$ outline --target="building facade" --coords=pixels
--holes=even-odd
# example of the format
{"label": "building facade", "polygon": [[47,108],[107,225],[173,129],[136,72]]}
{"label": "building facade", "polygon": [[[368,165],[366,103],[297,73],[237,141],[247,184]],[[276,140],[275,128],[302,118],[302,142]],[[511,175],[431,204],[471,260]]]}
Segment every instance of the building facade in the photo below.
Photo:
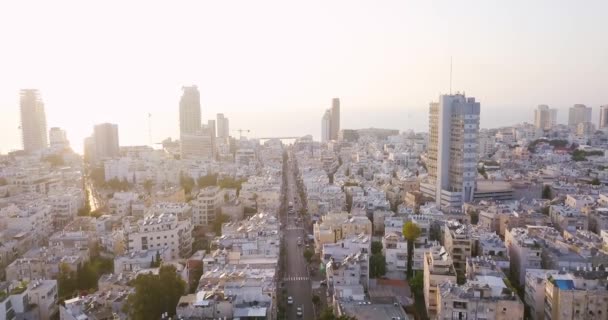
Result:
{"label": "building facade", "polygon": [[453,95],[441,95],[438,102],[430,103],[429,120],[429,139],[427,164],[428,172],[428,181],[421,185],[421,191],[427,196],[433,197],[440,208],[451,208],[460,207],[463,202],[469,202],[473,200],[476,185],[478,150],[480,111],[480,103],[475,101],[473,97],[466,97],[463,93]]}
{"label": "building facade", "polygon": [[569,109],[569,116],[568,125],[572,127],[576,127],[580,123],[591,122],[591,117],[592,109],[582,104],[576,104]]}
{"label": "building facade", "polygon": [[179,104],[180,130],[180,135],[185,134],[192,134],[197,132],[201,127],[201,113],[200,94],[197,86],[193,85],[194,86],[185,86],[181,88],[183,92]]}
{"label": "building facade", "polygon": [[94,130],[94,137],[95,159],[100,160],[107,158],[113,158],[118,157],[120,153],[119,148],[119,144],[118,127],[116,124],[106,123],[95,125]]}
{"label": "building facade", "polygon": [[44,104],[37,89],[23,89],[20,93],[21,129],[22,133],[23,149],[27,152],[31,152],[40,150],[46,148],[48,144],[47,135],[47,130],[46,117],[44,108]]}
{"label": "building facade", "polygon": [[539,105],[534,112],[534,124],[537,129],[549,130],[556,125],[557,109],[550,108],[546,105]]}

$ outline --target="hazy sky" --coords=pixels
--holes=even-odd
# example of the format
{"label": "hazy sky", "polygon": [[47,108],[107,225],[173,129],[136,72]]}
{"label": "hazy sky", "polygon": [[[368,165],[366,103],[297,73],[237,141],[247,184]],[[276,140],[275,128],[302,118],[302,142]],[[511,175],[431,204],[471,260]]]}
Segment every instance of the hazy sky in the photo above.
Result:
{"label": "hazy sky", "polygon": [[197,84],[201,92],[203,119],[213,118],[222,111],[230,120],[231,129],[252,129],[252,136],[320,134],[320,118],[334,96],[342,99],[342,127],[370,126],[426,130],[428,102],[449,90],[449,60],[453,55],[453,89],[465,91],[482,102],[482,126],[494,126],[532,119],[532,108],[542,103],[561,109],[557,120],[565,121],[568,106],[581,102],[593,107],[596,119],[599,105],[608,103],[608,29],[605,16],[608,11],[608,1],[415,1],[247,1],[3,1],[0,6],[0,152],[20,148],[18,94],[19,88],[39,88],[45,101],[48,125],[65,128],[76,149],[81,150],[82,138],[91,133],[93,124],[107,121],[119,124],[121,144],[148,144],[147,113],[152,113],[152,134],[154,142],[171,135],[176,138],[178,130],[178,103],[182,85]]}

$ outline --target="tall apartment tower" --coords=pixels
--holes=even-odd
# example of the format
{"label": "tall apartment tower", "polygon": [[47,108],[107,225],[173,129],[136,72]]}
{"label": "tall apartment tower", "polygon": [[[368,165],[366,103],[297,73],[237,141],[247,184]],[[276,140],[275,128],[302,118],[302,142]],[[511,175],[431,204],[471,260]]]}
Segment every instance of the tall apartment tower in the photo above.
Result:
{"label": "tall apartment tower", "polygon": [[185,134],[190,134],[195,133],[201,129],[201,113],[200,94],[196,85],[191,86],[186,86],[182,87],[183,93],[180,100],[179,106],[180,128],[180,135]]}
{"label": "tall apartment tower", "polygon": [[331,110],[327,109],[324,114],[322,118],[321,129],[321,141],[324,142],[331,140]]}
{"label": "tall apartment tower", "polygon": [[333,98],[332,102],[331,113],[331,140],[338,140],[338,138],[340,130],[340,102],[339,98]]}
{"label": "tall apartment tower", "polygon": [[598,129],[600,129],[608,127],[608,105],[604,105],[600,106],[600,113],[599,124]]}
{"label": "tall apartment tower", "polygon": [[217,129],[217,138],[224,140],[226,140],[229,136],[229,119],[225,117],[223,113],[218,113],[217,116],[217,123],[216,121]]}
{"label": "tall apartment tower", "polygon": [[24,151],[28,152],[37,151],[46,148],[48,144],[46,118],[44,106],[38,90],[34,89],[24,89],[20,91],[20,101],[21,123],[23,147]]}
{"label": "tall apartment tower", "polygon": [[577,127],[580,123],[591,122],[591,118],[592,108],[587,107],[582,104],[576,104],[569,109],[569,118],[568,125],[572,127]]}
{"label": "tall apartment tower", "polygon": [[438,102],[431,102],[429,110],[429,138],[427,167],[428,171],[428,182],[421,184],[421,190],[424,194],[435,198],[437,205],[441,208],[460,208],[463,202],[469,202],[473,200],[476,184],[479,136],[480,104],[472,97],[467,97],[463,94],[458,93],[454,95],[441,95]]}
{"label": "tall apartment tower", "polygon": [[534,112],[534,122],[536,129],[549,130],[556,125],[557,113],[557,109],[550,108],[546,105],[539,105]]}
{"label": "tall apartment tower", "polygon": [[119,143],[118,128],[117,124],[105,123],[95,125],[94,130],[93,138],[94,142],[95,154],[95,160],[99,161],[108,158],[113,158],[119,156]]}

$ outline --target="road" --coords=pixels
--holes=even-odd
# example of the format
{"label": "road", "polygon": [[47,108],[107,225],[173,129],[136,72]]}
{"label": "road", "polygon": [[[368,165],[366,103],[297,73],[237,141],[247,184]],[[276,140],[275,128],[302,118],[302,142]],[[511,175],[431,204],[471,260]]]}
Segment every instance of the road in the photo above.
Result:
{"label": "road", "polygon": [[[297,195],[295,179],[295,172],[290,154],[290,160],[288,164],[287,176],[287,191],[288,199],[294,206],[293,213],[287,213],[287,222],[284,226],[283,234],[286,245],[287,263],[284,281],[287,291],[287,296],[293,297],[293,304],[288,306],[287,313],[288,319],[300,319],[296,314],[297,306],[302,307],[303,311],[302,319],[315,319],[314,314],[312,300],[312,289],[306,261],[303,255],[305,246],[306,236],[302,223],[298,223],[300,209],[301,205],[300,201],[296,200]],[[298,245],[298,239],[302,239],[302,245]]]}

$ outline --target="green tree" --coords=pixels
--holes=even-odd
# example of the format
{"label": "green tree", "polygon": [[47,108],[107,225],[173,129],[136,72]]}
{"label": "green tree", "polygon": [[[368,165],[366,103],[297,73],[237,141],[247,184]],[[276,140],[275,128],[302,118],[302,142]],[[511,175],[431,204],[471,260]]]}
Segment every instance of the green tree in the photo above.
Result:
{"label": "green tree", "polygon": [[546,184],[543,188],[542,194],[542,198],[545,199],[553,199],[552,192],[551,186],[547,185]]}
{"label": "green tree", "polygon": [[416,239],[420,236],[421,232],[420,228],[412,221],[408,221],[403,228],[403,235],[407,242],[407,280],[411,279],[413,275],[413,258],[414,246]]}
{"label": "green tree", "polygon": [[63,158],[61,155],[57,155],[53,154],[55,155],[50,155],[45,157],[43,160],[46,162],[47,162],[53,167],[63,166],[65,163]]}
{"label": "green tree", "polygon": [[592,185],[601,185],[601,184],[600,180],[596,177],[597,178],[594,178],[591,182]]}
{"label": "green tree", "polygon": [[154,182],[152,180],[148,179],[146,179],[143,184],[143,188],[145,189],[148,194],[150,194],[152,189],[154,185]]}
{"label": "green tree", "polygon": [[409,283],[412,293],[417,296],[422,296],[423,294],[423,273],[421,272],[417,272],[413,278],[409,281]]}
{"label": "green tree", "polygon": [[356,317],[349,317],[351,316],[344,315],[337,317],[334,314],[332,306],[327,308],[323,309],[319,317],[320,320],[356,320]]}
{"label": "green tree", "polygon": [[190,194],[195,184],[194,179],[187,175],[183,174],[181,174],[180,177],[180,186],[185,190],[183,191],[187,194]]}
{"label": "green tree", "polygon": [[305,249],[303,253],[303,255],[307,263],[311,263],[312,259],[313,255],[314,257],[314,253],[313,251],[309,249]]}
{"label": "green tree", "polygon": [[152,274],[140,274],[134,281],[135,293],[129,296],[127,303],[127,309],[130,319],[138,320],[159,319],[163,313],[167,312],[169,316],[175,315],[176,307],[180,297],[185,293],[185,282],[179,277],[174,266],[170,265],[165,265],[160,268],[158,275]]}
{"label": "green tree", "polygon": [[227,215],[223,214],[219,214],[216,218],[213,223],[212,228],[214,232],[217,236],[221,236],[221,232],[222,224],[230,221],[230,217]]}
{"label": "green tree", "polygon": [[469,215],[471,220],[471,224],[476,226],[479,220],[479,212],[475,210],[471,210],[470,212],[469,210]]}
{"label": "green tree", "polygon": [[207,175],[199,177],[197,180],[197,184],[199,188],[203,188],[211,186],[216,186],[217,184],[217,174],[207,174]]}
{"label": "green tree", "polygon": [[382,250],[382,243],[379,241],[373,241],[371,244],[371,253],[374,254],[381,254]]}
{"label": "green tree", "polygon": [[315,294],[314,294],[312,298],[312,301],[315,306],[318,306],[319,305],[321,301],[319,296]]}
{"label": "green tree", "polygon": [[376,254],[373,254],[370,258],[370,278],[376,278],[384,276],[386,273],[386,260],[384,256],[380,253]]}

